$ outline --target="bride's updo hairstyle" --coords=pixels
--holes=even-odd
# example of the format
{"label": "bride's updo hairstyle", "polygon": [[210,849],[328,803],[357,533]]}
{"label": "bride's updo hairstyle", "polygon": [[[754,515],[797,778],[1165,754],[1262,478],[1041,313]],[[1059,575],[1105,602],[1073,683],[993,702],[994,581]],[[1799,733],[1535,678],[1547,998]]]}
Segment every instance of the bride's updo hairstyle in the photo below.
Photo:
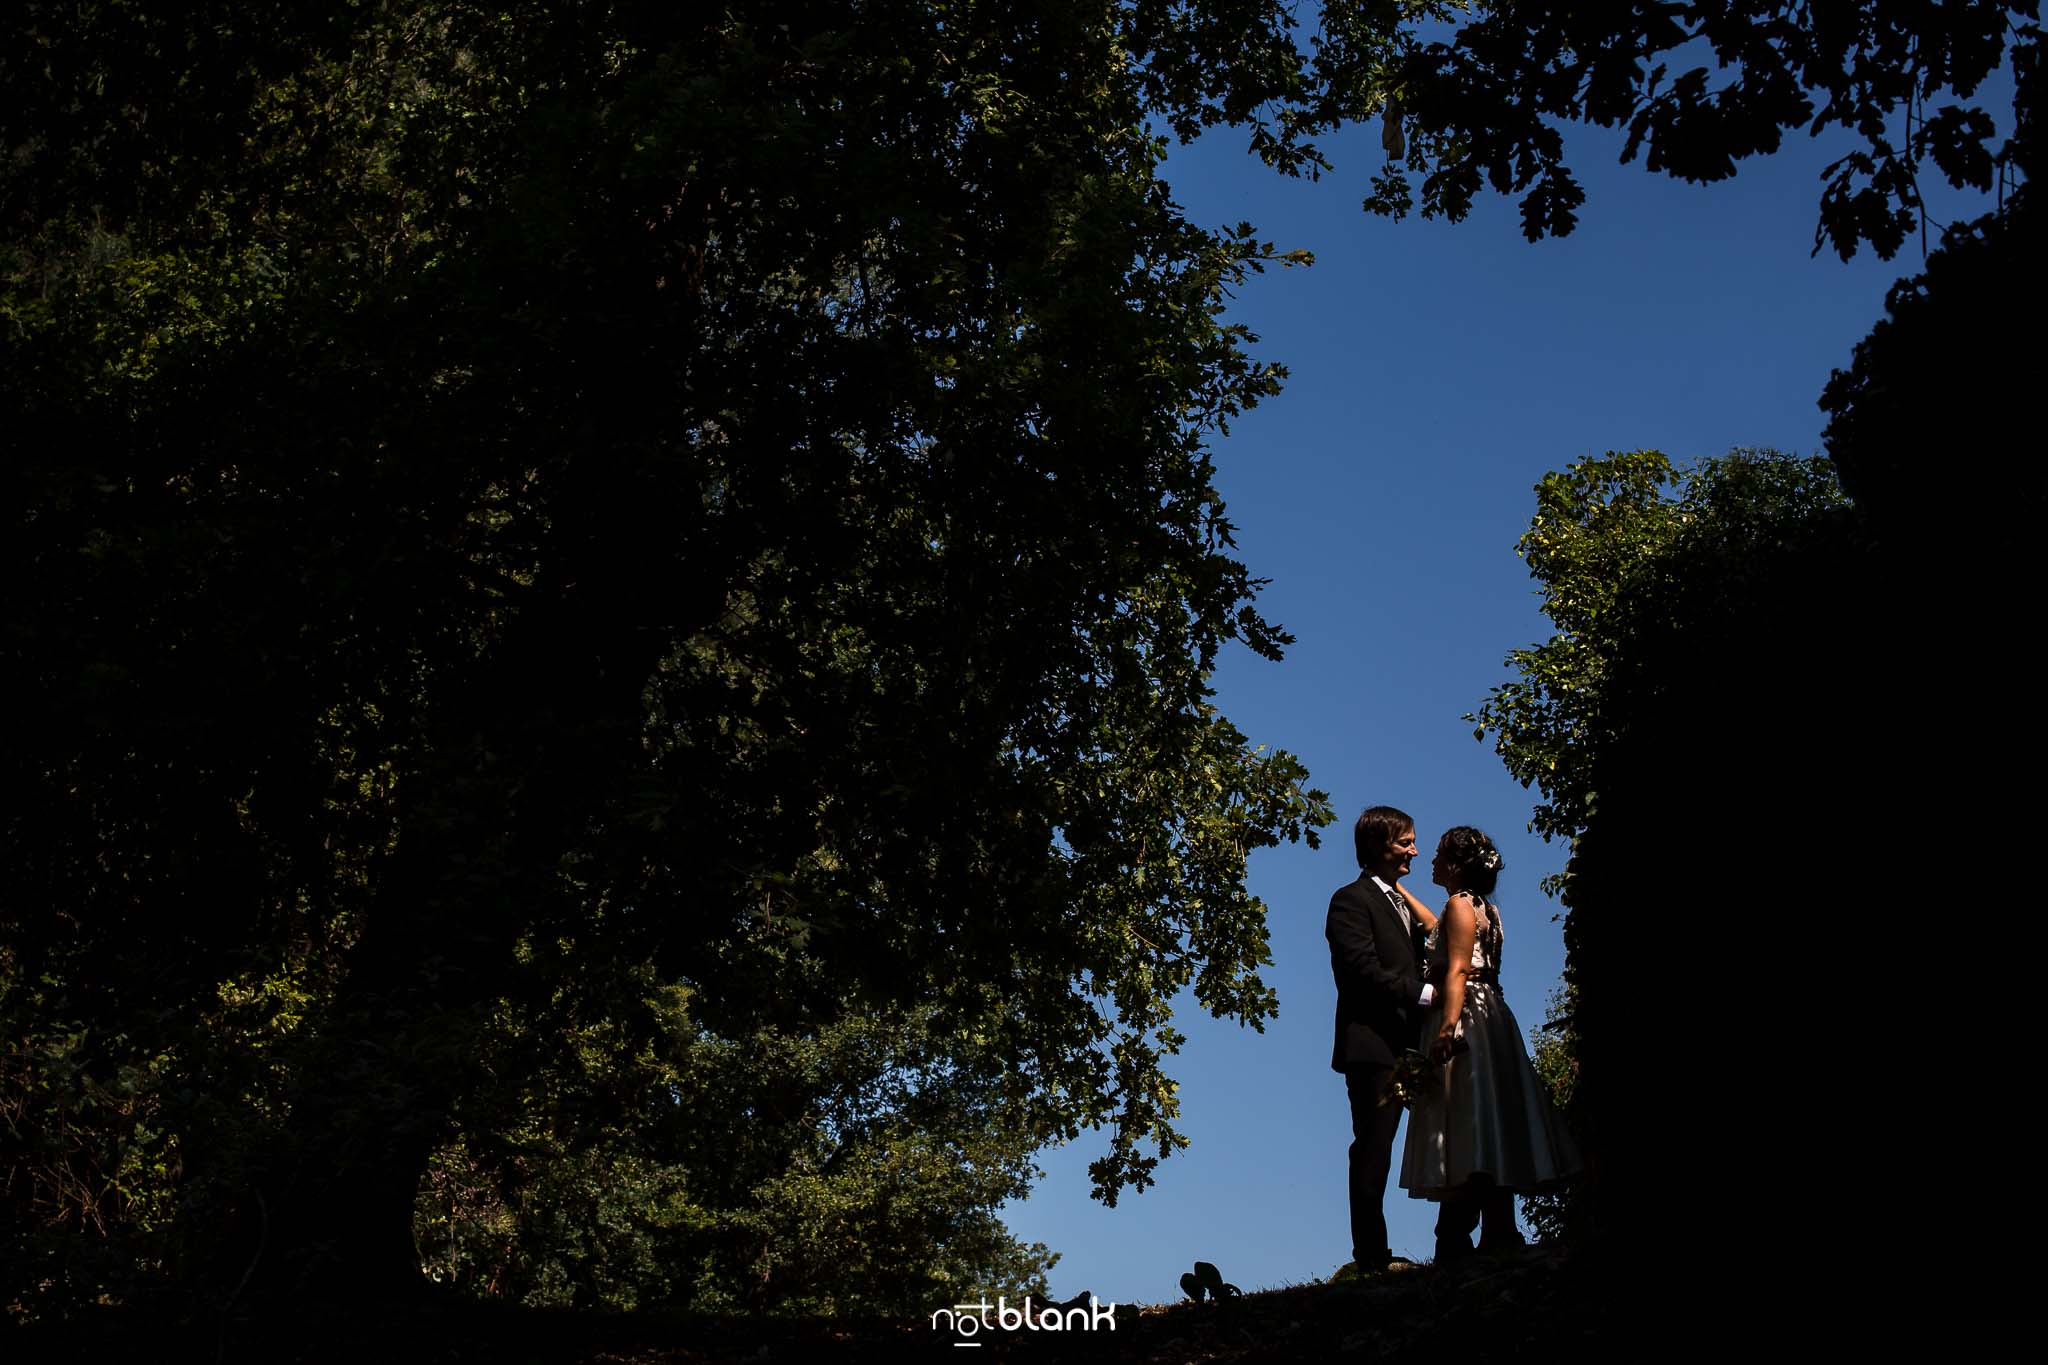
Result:
{"label": "bride's updo hairstyle", "polygon": [[1484,897],[1491,897],[1496,887],[1498,876],[1504,867],[1504,861],[1490,837],[1476,827],[1456,826],[1446,831],[1440,839],[1438,850],[1450,866],[1457,869],[1462,885]]}

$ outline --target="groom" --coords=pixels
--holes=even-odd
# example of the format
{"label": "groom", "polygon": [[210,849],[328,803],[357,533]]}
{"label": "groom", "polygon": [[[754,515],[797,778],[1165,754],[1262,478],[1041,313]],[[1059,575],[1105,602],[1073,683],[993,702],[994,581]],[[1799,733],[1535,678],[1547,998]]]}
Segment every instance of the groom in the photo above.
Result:
{"label": "groom", "polygon": [[1332,1068],[1345,1076],[1354,1136],[1349,1152],[1349,1193],[1353,1264],[1360,1273],[1387,1269],[1393,1260],[1382,1206],[1402,1107],[1379,1103],[1391,1078],[1396,1057],[1419,1044],[1421,1013],[1434,997],[1434,987],[1421,981],[1419,932],[1407,904],[1395,887],[1417,855],[1414,823],[1406,813],[1389,806],[1374,806],[1361,813],[1354,830],[1356,855],[1364,875],[1333,893],[1325,927],[1338,994]]}

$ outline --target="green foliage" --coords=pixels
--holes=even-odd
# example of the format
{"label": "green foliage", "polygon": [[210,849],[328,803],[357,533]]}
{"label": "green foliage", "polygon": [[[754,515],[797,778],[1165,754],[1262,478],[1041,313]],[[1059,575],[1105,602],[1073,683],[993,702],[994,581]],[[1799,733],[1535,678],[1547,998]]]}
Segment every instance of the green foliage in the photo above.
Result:
{"label": "green foliage", "polygon": [[[1529,828],[1545,837],[1575,842],[1598,812],[1598,761],[1628,723],[1629,711],[1612,703],[1616,671],[1625,668],[1632,641],[1650,632],[1681,631],[1714,606],[1716,584],[1734,600],[1754,546],[1778,543],[1845,501],[1826,460],[1740,450],[1683,470],[1656,451],[1610,453],[1547,475],[1536,487],[1538,511],[1518,544],[1557,634],[1541,645],[1511,651],[1505,662],[1520,676],[1496,686],[1475,715],[1475,739],[1490,734],[1511,775],[1541,795]],[[1569,905],[1569,868],[1543,884]],[[1715,565],[1710,578],[1698,577],[1702,558]]]}
{"label": "green foliage", "polygon": [[[1569,9],[1501,0],[1466,6],[1350,2],[1328,7],[1339,23],[1393,37],[1369,60],[1335,72],[1329,95],[1351,118],[1377,110],[1385,120],[1386,167],[1373,181],[1366,208],[1399,217],[1415,206],[1417,173],[1423,214],[1461,220],[1484,185],[1499,193],[1522,193],[1521,218],[1528,239],[1570,233],[1586,196],[1565,160],[1561,120],[1627,130],[1623,159],[1697,183],[1728,179],[1747,156],[1776,152],[1787,131],[1841,128],[1859,143],[1827,168],[1814,239],[1848,260],[1864,242],[1888,260],[1925,216],[1919,176],[1930,166],[1953,184],[1990,192],[2015,170],[2013,141],[1999,142],[1993,111],[1969,100],[2010,54],[2027,80],[2042,38],[2034,0],[1971,0],[1967,3],[1811,6],[1781,2]],[[1451,36],[1427,30],[1448,20],[1461,23]]]}
{"label": "green foliage", "polygon": [[[1554,989],[1546,999],[1546,1023],[1530,1030],[1529,1045],[1533,1066],[1551,1101],[1562,1113],[1573,1114],[1578,1071],[1577,1040],[1572,1024],[1576,1011],[1576,986],[1569,982]],[[1540,1241],[1555,1241],[1564,1237],[1570,1225],[1570,1205],[1567,1193],[1525,1196],[1520,1201],[1522,1213]]]}
{"label": "green foliage", "polygon": [[788,1001],[761,1002],[721,1035],[692,1014],[694,989],[659,983],[645,965],[622,974],[603,997],[589,993],[608,974],[591,964],[549,974],[562,985],[545,1008],[504,1011],[493,1024],[484,1066],[497,1083],[464,1102],[466,1137],[436,1152],[415,1213],[415,1233],[430,1275],[476,1294],[510,1296],[538,1306],[630,1308],[654,1305],[801,1313],[909,1313],[979,1286],[1040,1292],[1052,1255],[1011,1239],[994,1209],[1029,1188],[1030,1156],[1044,1140],[1020,1088],[974,1081],[970,1040],[934,1034],[932,1011],[915,1009],[882,1017],[847,1014],[808,1034],[768,1022]]}
{"label": "green foliage", "polygon": [[17,1269],[3,1310],[10,1321],[33,1317],[35,1300],[46,1296],[90,1304],[124,1287],[134,1273],[131,1262],[152,1263],[150,1236],[167,1222],[179,1157],[177,1134],[164,1126],[160,1073],[131,1060],[109,1067],[93,1065],[102,1053],[81,1030],[55,1030],[13,1041],[0,1060],[0,1129],[5,1132],[6,1190],[10,1203],[25,1215],[7,1231],[4,1252]]}
{"label": "green foliage", "polygon": [[[1302,76],[1283,7],[782,4],[742,11],[422,2],[374,6],[17,6],[1,24],[0,420],[9,432],[6,659],[38,724],[5,754],[10,883],[0,913],[0,1027],[15,1040],[0,1106],[35,1119],[4,1146],[10,1237],[52,1266],[119,1224],[130,1292],[162,1271],[203,1312],[230,1316],[312,1286],[338,1300],[401,1283],[422,1260],[466,1290],[558,1304],[730,1303],[795,1311],[906,1303],[942,1279],[1034,1283],[1044,1263],[993,1220],[1044,1141],[1108,1125],[1099,1194],[1141,1187],[1176,1146],[1173,997],[1255,1026],[1272,1015],[1263,906],[1243,886],[1247,854],[1330,819],[1296,759],[1254,747],[1209,704],[1208,672],[1227,641],[1279,655],[1213,485],[1206,443],[1282,378],[1220,314],[1228,290],[1287,251],[1188,223],[1166,193],[1149,124],[1249,123],[1280,165],[1312,154],[1283,112]],[[32,1270],[8,1288],[59,1312],[113,1281]],[[79,1194],[65,1170],[126,1171]]]}

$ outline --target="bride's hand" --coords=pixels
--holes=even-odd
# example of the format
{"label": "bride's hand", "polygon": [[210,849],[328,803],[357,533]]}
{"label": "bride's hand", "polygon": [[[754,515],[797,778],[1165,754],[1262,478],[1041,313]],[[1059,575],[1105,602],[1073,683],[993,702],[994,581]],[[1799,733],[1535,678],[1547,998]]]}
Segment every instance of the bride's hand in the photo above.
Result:
{"label": "bride's hand", "polygon": [[1434,932],[1439,917],[1402,884],[1397,882],[1394,887],[1407,904],[1413,917],[1425,933]]}
{"label": "bride's hand", "polygon": [[1441,1064],[1450,1061],[1456,1050],[1457,1039],[1454,1029],[1444,1029],[1435,1036],[1429,1048],[1429,1055],[1433,1061]]}

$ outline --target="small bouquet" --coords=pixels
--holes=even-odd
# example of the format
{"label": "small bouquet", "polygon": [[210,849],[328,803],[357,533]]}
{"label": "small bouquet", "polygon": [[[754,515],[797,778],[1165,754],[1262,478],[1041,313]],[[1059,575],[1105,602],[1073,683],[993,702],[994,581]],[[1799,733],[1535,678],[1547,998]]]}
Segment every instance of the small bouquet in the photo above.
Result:
{"label": "small bouquet", "polygon": [[1381,1106],[1391,1103],[1411,1109],[1425,1084],[1438,1069],[1425,1054],[1410,1048],[1397,1058],[1389,1082],[1380,1099]]}
{"label": "small bouquet", "polygon": [[[1432,1060],[1426,1052],[1409,1048],[1396,1059],[1391,1077],[1379,1101],[1381,1105],[1392,1103],[1412,1110],[1417,1099],[1428,1085],[1440,1081],[1443,1065]],[[1460,1034],[1453,1045],[1453,1056],[1469,1051],[1470,1043]]]}

